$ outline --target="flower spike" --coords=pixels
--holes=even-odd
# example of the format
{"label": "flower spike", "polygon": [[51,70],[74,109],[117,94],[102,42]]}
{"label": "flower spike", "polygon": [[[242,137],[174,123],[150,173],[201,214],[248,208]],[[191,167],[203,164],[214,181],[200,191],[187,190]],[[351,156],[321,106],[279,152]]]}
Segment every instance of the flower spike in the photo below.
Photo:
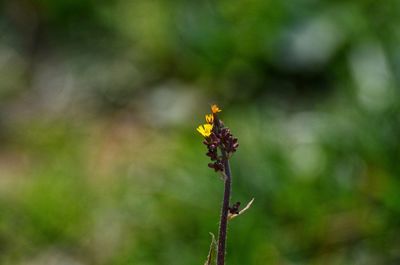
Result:
{"label": "flower spike", "polygon": [[[219,229],[218,242],[213,242],[205,265],[209,265],[213,264],[224,265],[225,261],[226,242],[227,234],[228,221],[242,214],[249,209],[253,202],[254,198],[246,205],[244,209],[240,210],[240,202],[237,202],[231,206],[230,205],[231,184],[232,178],[229,159],[236,151],[239,146],[238,139],[234,137],[229,128],[227,128],[217,114],[222,111],[215,103],[211,107],[212,114],[205,115],[206,124],[200,125],[197,130],[204,138],[203,143],[207,148],[206,156],[208,156],[211,161],[208,166],[221,176],[224,183],[224,193],[222,201],[221,214]],[[212,254],[217,244],[216,264]]]}

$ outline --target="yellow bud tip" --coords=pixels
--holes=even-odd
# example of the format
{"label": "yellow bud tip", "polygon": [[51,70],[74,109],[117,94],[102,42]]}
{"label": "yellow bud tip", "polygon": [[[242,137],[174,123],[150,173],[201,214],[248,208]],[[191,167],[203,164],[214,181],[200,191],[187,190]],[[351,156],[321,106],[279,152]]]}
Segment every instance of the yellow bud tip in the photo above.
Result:
{"label": "yellow bud tip", "polygon": [[222,111],[216,104],[213,104],[211,107],[212,113],[215,114]]}
{"label": "yellow bud tip", "polygon": [[205,137],[211,136],[210,135],[212,131],[213,125],[211,124],[206,124],[198,126],[197,130],[199,133]]}
{"label": "yellow bud tip", "polygon": [[214,120],[213,114],[207,114],[209,115],[205,115],[205,119],[208,124],[213,124],[213,120]]}

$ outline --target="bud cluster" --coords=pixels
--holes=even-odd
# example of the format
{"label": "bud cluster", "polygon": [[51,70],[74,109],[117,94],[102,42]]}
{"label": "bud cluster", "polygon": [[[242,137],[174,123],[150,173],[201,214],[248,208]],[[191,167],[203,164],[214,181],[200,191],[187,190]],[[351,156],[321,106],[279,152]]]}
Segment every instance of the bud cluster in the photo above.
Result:
{"label": "bud cluster", "polygon": [[229,128],[222,128],[220,134],[219,132],[219,136],[221,140],[221,147],[228,155],[229,156],[235,152],[236,152],[237,149],[239,145],[238,143],[238,139],[233,136],[230,131]]}
{"label": "bud cluster", "polygon": [[203,142],[207,147],[208,151],[206,154],[213,162],[208,164],[209,167],[214,169],[216,172],[221,171],[221,173],[224,169],[222,159],[222,155],[218,155],[218,146],[220,146],[221,142],[220,137],[219,139],[213,131],[210,136],[206,138]]}
{"label": "bud cluster", "polygon": [[[217,173],[219,171],[224,172],[224,159],[228,159],[237,149],[239,145],[238,143],[238,139],[233,136],[228,128],[221,128],[219,131],[215,130],[208,137],[207,136],[203,142],[207,147],[208,151],[206,154],[213,162],[208,164],[209,167],[214,169]],[[221,150],[219,155],[218,148]]]}
{"label": "bud cluster", "polygon": [[224,172],[224,165],[231,156],[237,149],[239,145],[238,143],[238,139],[233,136],[228,128],[224,127],[223,122],[217,118],[217,113],[223,111],[216,105],[212,105],[211,108],[212,113],[205,115],[206,124],[201,125],[197,127],[197,131],[206,139],[202,142],[207,146],[208,152],[205,154],[210,158],[212,162],[207,165],[216,171]]}

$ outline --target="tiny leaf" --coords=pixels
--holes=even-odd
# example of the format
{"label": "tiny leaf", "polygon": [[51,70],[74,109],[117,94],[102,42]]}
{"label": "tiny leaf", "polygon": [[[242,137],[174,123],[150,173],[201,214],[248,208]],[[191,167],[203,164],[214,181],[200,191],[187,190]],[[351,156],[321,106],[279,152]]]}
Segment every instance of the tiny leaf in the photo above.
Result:
{"label": "tiny leaf", "polygon": [[240,213],[234,214],[230,214],[229,212],[228,216],[228,220],[232,220],[234,218],[242,214],[250,208],[254,200],[254,197],[243,209],[238,212]]}
{"label": "tiny leaf", "polygon": [[216,242],[214,234],[210,233],[211,237],[211,242],[209,252],[207,258],[207,259],[204,265],[216,265],[216,258],[217,246],[217,242]]}

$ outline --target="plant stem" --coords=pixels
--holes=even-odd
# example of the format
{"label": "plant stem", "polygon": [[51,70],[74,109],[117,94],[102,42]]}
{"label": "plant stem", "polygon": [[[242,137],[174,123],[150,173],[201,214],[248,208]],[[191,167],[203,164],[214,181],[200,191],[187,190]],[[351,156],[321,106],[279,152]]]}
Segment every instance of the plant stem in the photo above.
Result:
{"label": "plant stem", "polygon": [[226,242],[227,234],[228,216],[228,212],[230,203],[231,183],[231,173],[229,161],[227,157],[225,152],[223,152],[224,162],[224,171],[226,176],[224,184],[224,192],[221,213],[219,229],[218,248],[217,261],[217,265],[225,265],[225,256]]}

